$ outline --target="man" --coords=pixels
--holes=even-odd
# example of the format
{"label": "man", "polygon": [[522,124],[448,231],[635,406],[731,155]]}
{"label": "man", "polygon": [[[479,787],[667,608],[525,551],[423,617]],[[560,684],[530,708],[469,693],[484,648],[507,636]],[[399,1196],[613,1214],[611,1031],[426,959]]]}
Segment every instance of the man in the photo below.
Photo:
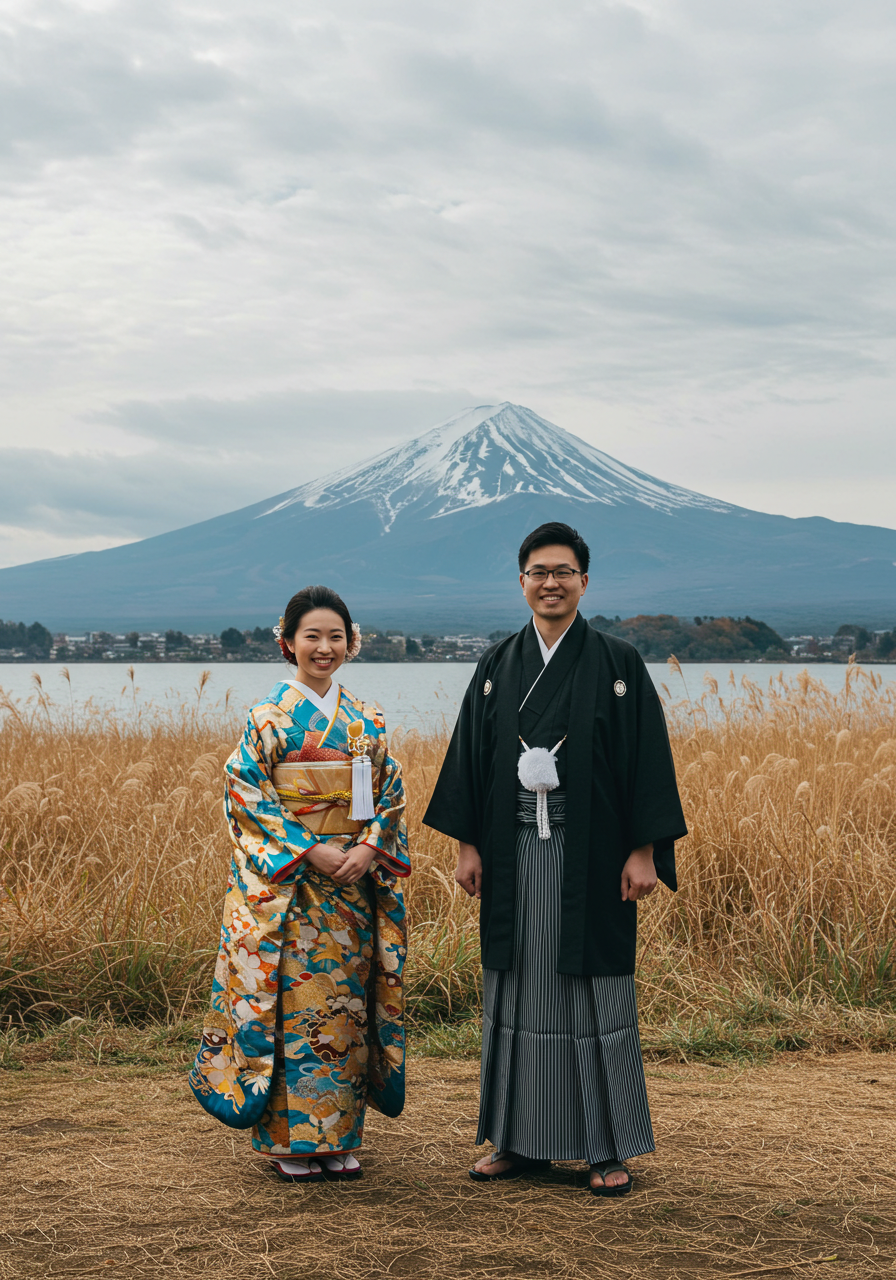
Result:
{"label": "man", "polygon": [[[593,1195],[624,1195],[632,1189],[632,1175],[622,1161],[654,1149],[640,1047],[634,989],[637,901],[653,891],[658,877],[675,890],[674,840],[686,834],[662,708],[640,656],[631,645],[590,628],[577,609],[588,583],[589,549],[568,524],[542,524],[524,540],[519,553],[520,584],[534,618],[520,632],[486,651],[472,679],[424,822],[460,841],[456,881],[479,899],[484,991],[479,1144],[491,1140],[496,1150],[469,1170],[475,1180],[501,1179],[548,1167],[551,1159],[587,1161]],[[531,787],[541,779],[542,796],[523,787],[520,777]]]}

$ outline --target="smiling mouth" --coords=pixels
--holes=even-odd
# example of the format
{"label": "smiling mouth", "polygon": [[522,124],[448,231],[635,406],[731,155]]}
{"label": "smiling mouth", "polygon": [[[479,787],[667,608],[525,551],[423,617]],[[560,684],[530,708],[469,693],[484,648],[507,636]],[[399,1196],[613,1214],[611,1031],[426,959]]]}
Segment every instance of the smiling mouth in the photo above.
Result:
{"label": "smiling mouth", "polygon": [[560,594],[556,593],[542,596],[541,599],[542,603],[552,603],[561,601],[564,597]]}

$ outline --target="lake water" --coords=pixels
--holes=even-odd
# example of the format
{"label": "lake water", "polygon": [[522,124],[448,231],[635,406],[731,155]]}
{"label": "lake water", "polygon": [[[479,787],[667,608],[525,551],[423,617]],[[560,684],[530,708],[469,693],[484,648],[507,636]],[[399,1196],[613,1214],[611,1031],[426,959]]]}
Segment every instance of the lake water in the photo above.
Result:
{"label": "lake water", "polygon": [[[135,663],[133,689],[126,663],[69,664],[70,690],[59,664],[0,664],[0,689],[14,701],[34,705],[36,698],[35,674],[39,676],[44,691],[60,709],[68,709],[70,697],[77,709],[88,703],[103,707],[120,707],[131,715],[135,701],[146,713],[171,711],[186,702],[196,703],[201,672],[211,672],[199,705],[212,710],[228,707],[241,717],[247,708],[262,699],[277,681],[285,677],[284,663]],[[453,725],[461,699],[476,666],[471,663],[355,663],[344,669],[346,687],[384,706],[389,727],[429,728],[443,721]],[[764,686],[783,670],[786,679],[793,680],[803,668],[799,665],[698,663],[683,666],[683,679],[665,664],[647,664],[657,688],[665,686],[674,701],[690,697],[696,699],[704,692],[704,675],[717,679],[722,697],[730,695],[729,677],[732,672],[738,688],[744,676]],[[844,686],[846,665],[811,664],[805,670],[835,692]],[[869,664],[864,670],[879,672],[885,681],[896,682],[896,666]]]}

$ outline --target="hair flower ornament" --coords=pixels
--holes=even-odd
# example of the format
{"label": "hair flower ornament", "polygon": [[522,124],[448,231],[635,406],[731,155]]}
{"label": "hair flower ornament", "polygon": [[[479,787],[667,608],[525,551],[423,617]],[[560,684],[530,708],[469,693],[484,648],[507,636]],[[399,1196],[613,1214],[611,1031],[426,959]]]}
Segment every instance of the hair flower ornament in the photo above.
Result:
{"label": "hair flower ornament", "polygon": [[295,656],[290,650],[283,635],[285,628],[284,618],[281,616],[277,624],[272,629],[273,634],[277,642],[286,661],[292,665],[298,665]]}
{"label": "hair flower ornament", "polygon": [[345,659],[346,662],[350,661],[357,657],[361,649],[362,645],[361,629],[358,623],[352,623],[351,638],[347,647]]}

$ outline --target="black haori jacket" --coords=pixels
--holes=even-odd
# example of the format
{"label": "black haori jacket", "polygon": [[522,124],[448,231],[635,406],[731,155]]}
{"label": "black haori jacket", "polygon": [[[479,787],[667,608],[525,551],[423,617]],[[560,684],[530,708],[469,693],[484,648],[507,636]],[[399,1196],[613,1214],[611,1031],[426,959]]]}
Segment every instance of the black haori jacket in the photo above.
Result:
{"label": "black haori jacket", "polygon": [[661,703],[640,656],[631,644],[592,629],[579,614],[528,699],[521,716],[518,709],[531,684],[534,623],[485,652],[464,698],[464,702],[424,821],[426,825],[478,848],[483,866],[480,924],[483,967],[504,970],[511,967],[513,949],[516,855],[517,765],[521,731],[528,745],[553,747],[558,737],[557,701],[568,704],[565,751],[566,818],[558,972],[577,975],[623,975],[635,972],[637,903],[621,901],[621,871],[631,850],[652,843],[657,874],[672,891],[677,888],[673,842],[687,833]]}

